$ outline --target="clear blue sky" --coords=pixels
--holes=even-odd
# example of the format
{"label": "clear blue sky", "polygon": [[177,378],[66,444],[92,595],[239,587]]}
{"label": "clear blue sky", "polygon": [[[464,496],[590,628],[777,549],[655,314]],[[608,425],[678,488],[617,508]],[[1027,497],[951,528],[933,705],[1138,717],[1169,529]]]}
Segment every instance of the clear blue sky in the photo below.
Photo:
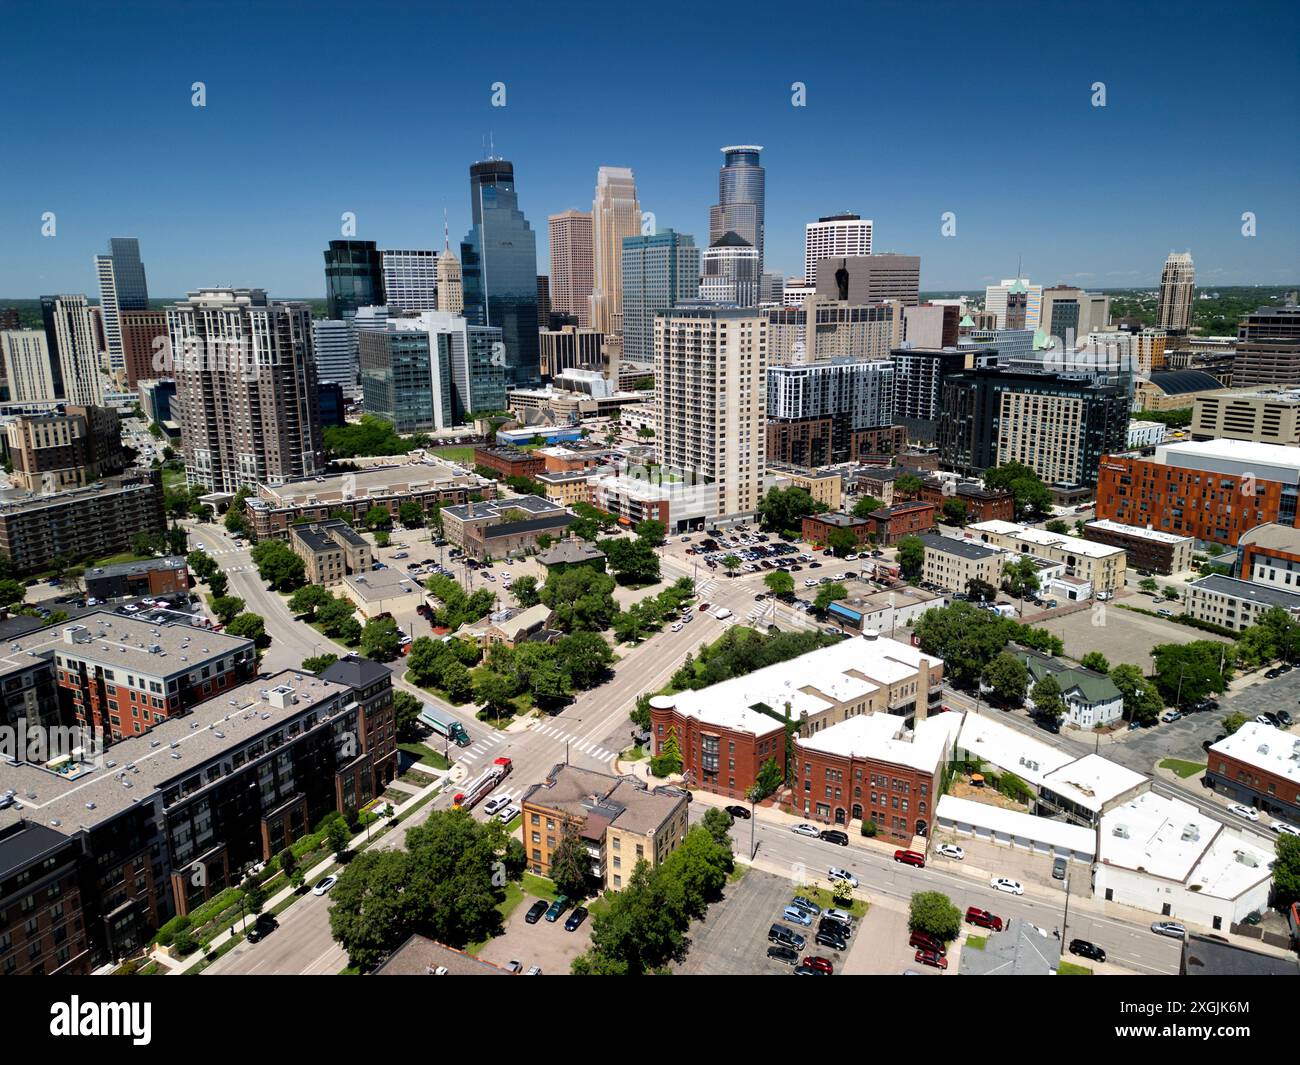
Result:
{"label": "clear blue sky", "polygon": [[[768,268],[800,274],[804,222],[847,209],[875,220],[876,248],[921,255],[923,289],[975,288],[1014,273],[1018,254],[1031,279],[1107,288],[1153,283],[1169,250],[1191,248],[1201,284],[1300,282],[1295,113],[1300,110],[1297,9],[1295,3],[845,4],[569,3],[65,3],[5,0],[0,92],[6,118],[0,158],[0,297],[96,290],[91,260],[112,235],[139,237],[153,296],[175,296],[201,284],[258,285],[279,296],[323,295],[322,250],[347,210],[358,214],[358,235],[388,247],[441,247],[444,207],[455,246],[468,227],[468,168],[491,132],[497,153],[515,162],[521,204],[538,235],[539,269],[546,270],[546,215],[571,207],[589,208],[598,165],[633,166],[644,210],[704,243],[724,143],[765,145]],[[1242,211],[1257,213],[1258,237],[1240,236]],[[939,236],[942,212],[957,213],[957,237]],[[791,107],[791,82],[807,83],[808,106]],[[190,106],[192,82],[207,83],[207,108]],[[1106,82],[1107,107],[1090,106],[1092,82]],[[494,81],[506,82],[507,107],[489,106]],[[56,212],[57,237],[39,235],[44,211]]]}

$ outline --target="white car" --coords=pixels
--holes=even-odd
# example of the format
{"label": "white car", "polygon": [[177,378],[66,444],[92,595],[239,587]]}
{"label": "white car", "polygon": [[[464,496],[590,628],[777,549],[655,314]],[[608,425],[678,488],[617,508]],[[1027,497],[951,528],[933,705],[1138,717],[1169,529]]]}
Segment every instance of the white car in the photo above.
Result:
{"label": "white car", "polygon": [[1271,822],[1270,827],[1275,831],[1279,833],[1300,836],[1300,829],[1280,820]]}
{"label": "white car", "polygon": [[671,632],[677,632],[682,630],[683,626],[682,622],[678,621],[671,624]]}
{"label": "white car", "polygon": [[803,583],[805,587],[816,587],[819,583],[816,578],[805,578]]}
{"label": "white car", "polygon": [[845,883],[854,888],[859,887],[859,881],[854,875],[845,870],[833,867],[828,870],[827,876],[831,880]]}
{"label": "white car", "polygon": [[1240,804],[1233,804],[1228,807],[1230,812],[1239,816],[1252,822],[1257,822],[1259,819],[1258,811],[1251,807]]}
{"label": "white car", "polygon": [[510,805],[510,800],[506,795],[491,797],[484,805],[484,812],[489,816],[493,816]]}
{"label": "white car", "polygon": [[853,926],[853,918],[851,914],[837,908],[830,908],[825,911],[823,916],[840,922],[851,927]]}
{"label": "white car", "polygon": [[1015,880],[1003,877],[993,877],[990,881],[990,885],[993,889],[1016,895],[1024,895],[1024,888],[1022,884]]}
{"label": "white car", "polygon": [[796,834],[814,838],[819,837],[820,831],[816,826],[806,823],[802,823],[791,826],[791,831]]}
{"label": "white car", "polygon": [[512,804],[502,809],[495,815],[497,820],[504,824],[508,824],[518,816],[520,812],[520,808]]}
{"label": "white car", "polygon": [[957,860],[964,860],[964,851],[962,847],[954,844],[945,843],[940,845],[937,849],[938,854]]}
{"label": "white car", "polygon": [[330,875],[325,877],[317,884],[313,890],[313,894],[317,896],[324,896],[334,886],[337,881],[337,876]]}
{"label": "white car", "polygon": [[859,555],[855,553],[850,553],[845,556],[845,561],[856,561],[859,557]]}

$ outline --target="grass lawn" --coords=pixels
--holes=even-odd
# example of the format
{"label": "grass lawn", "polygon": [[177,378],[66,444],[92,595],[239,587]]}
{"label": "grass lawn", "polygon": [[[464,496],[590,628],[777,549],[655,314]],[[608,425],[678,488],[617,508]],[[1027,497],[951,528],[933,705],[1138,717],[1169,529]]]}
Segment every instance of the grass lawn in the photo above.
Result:
{"label": "grass lawn", "polygon": [[646,751],[639,744],[619,754],[620,760],[625,761],[638,761],[647,757]]}
{"label": "grass lawn", "polygon": [[[505,886],[505,897],[497,908],[504,926],[516,907],[522,902],[525,897],[524,891],[519,884],[510,880]],[[466,948],[467,954],[476,955],[491,938],[470,943]]]}
{"label": "grass lawn", "polygon": [[1070,962],[1060,961],[1057,971],[1058,975],[1093,975],[1093,970]]}
{"label": "grass lawn", "polygon": [[185,486],[185,472],[184,468],[176,469],[171,469],[163,467],[161,478],[164,491],[176,489]]}
{"label": "grass lawn", "polygon": [[156,556],[138,554],[131,551],[127,551],[95,560],[87,564],[86,569],[124,563],[128,563],[148,560]]}
{"label": "grass lawn", "polygon": [[978,935],[969,935],[966,941],[966,946],[971,949],[984,950],[987,943],[987,937]]}
{"label": "grass lawn", "polygon": [[422,743],[403,743],[398,745],[399,749],[413,756],[418,760],[441,770],[450,769],[451,762],[440,752]]}
{"label": "grass lawn", "polygon": [[1159,763],[1160,767],[1168,769],[1174,772],[1180,777],[1185,779],[1199,774],[1206,769],[1206,765],[1172,758],[1168,758]]}
{"label": "grass lawn", "polygon": [[521,882],[523,892],[529,895],[553,901],[559,893],[553,881],[529,872],[524,872]]}
{"label": "grass lawn", "polygon": [[474,448],[470,446],[448,446],[431,449],[431,453],[452,462],[473,466],[474,462]]}
{"label": "grass lawn", "polygon": [[795,893],[811,900],[825,910],[831,908],[846,909],[854,919],[859,919],[867,913],[869,905],[866,901],[854,898],[849,906],[845,906],[842,896],[838,902],[830,890],[812,885],[805,885]]}
{"label": "grass lawn", "polygon": [[731,871],[728,875],[728,882],[733,883],[737,882],[744,877],[750,866],[739,863],[735,863]]}

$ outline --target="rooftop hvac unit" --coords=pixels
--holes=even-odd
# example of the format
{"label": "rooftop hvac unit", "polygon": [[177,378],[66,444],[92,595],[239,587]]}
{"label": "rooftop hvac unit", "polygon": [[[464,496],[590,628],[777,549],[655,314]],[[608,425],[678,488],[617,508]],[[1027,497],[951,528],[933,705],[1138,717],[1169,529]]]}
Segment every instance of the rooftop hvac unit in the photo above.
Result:
{"label": "rooftop hvac unit", "polygon": [[1192,823],[1189,823],[1184,826],[1181,836],[1181,840],[1189,842],[1194,842],[1199,841],[1200,835],[1200,831],[1198,826]]}
{"label": "rooftop hvac unit", "polygon": [[1112,831],[1112,833],[1116,838],[1127,839],[1131,837],[1127,826],[1122,824],[1117,824]]}

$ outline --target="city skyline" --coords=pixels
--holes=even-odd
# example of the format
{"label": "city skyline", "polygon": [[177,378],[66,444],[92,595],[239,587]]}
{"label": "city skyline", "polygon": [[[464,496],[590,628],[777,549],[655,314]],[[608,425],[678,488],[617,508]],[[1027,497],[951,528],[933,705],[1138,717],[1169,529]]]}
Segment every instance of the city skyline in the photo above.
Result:
{"label": "city skyline", "polygon": [[[473,61],[450,54],[440,76],[453,88],[418,139],[403,138],[402,163],[377,171],[357,152],[329,153],[326,139],[363,126],[374,144],[399,134],[399,120],[381,114],[380,100],[416,89],[415,72],[387,71],[369,91],[343,93],[325,65],[306,62],[338,45],[345,8],[326,4],[311,24],[298,25],[292,12],[258,12],[267,32],[254,41],[236,32],[238,15],[190,39],[176,27],[187,18],[148,3],[110,16],[92,9],[65,28],[67,49],[52,57],[29,38],[41,31],[37,6],[17,4],[9,22],[17,47],[5,72],[42,99],[41,120],[14,124],[15,152],[40,164],[0,174],[0,231],[12,253],[0,267],[0,293],[13,298],[96,290],[93,257],[114,234],[139,238],[155,292],[173,298],[206,284],[256,285],[283,297],[323,295],[318,256],[349,211],[357,216],[356,238],[390,248],[438,248],[444,208],[454,233],[470,228],[462,175],[470,164],[492,153],[515,163],[522,210],[537,228],[550,215],[589,204],[592,174],[602,165],[634,169],[643,211],[705,247],[723,145],[761,143],[767,178],[765,267],[790,278],[801,274],[805,224],[847,210],[875,220],[874,248],[921,256],[925,290],[975,290],[1012,274],[1018,258],[1029,277],[1096,288],[1155,284],[1169,250],[1192,248],[1201,285],[1284,284],[1297,280],[1297,227],[1288,178],[1300,156],[1288,139],[1278,139],[1269,168],[1228,166],[1195,144],[1205,130],[1247,120],[1261,128],[1294,112],[1294,12],[1273,4],[1192,8],[1168,29],[1171,55],[1202,41],[1211,21],[1222,39],[1238,37],[1262,17],[1276,30],[1216,57],[1215,76],[1197,85],[1140,75],[1150,56],[1122,35],[1044,68],[1030,61],[1047,47],[1046,27],[1025,19],[994,45],[982,44],[978,76],[928,46],[927,27],[900,27],[890,50],[873,57],[868,72],[827,70],[805,58],[818,32],[811,25],[755,42],[754,66],[767,72],[760,81],[713,89],[704,107],[689,86],[626,78],[597,99],[584,90],[584,67],[536,69],[529,56],[564,25],[523,10],[508,27],[492,26],[493,54]],[[721,16],[683,8],[683,62],[705,62]],[[96,121],[106,105],[155,131],[158,157],[143,156]],[[115,78],[114,42],[146,46],[161,33],[168,41],[132,79]],[[938,5],[955,42],[979,33],[980,12]],[[1133,170],[1141,144],[1187,143],[1177,165],[1150,154],[1148,179]],[[314,152],[269,154],[288,117]],[[266,61],[283,36],[269,30],[293,24],[294,33],[283,73]],[[467,12],[450,30],[467,41],[487,32],[486,17]],[[1028,107],[1034,121],[991,123],[988,116]],[[566,134],[566,152],[554,151],[558,129],[599,129],[599,135]],[[595,47],[624,28],[592,22]],[[940,236],[943,213],[956,215],[956,237]],[[102,162],[88,183],[81,162],[89,152]],[[190,106],[195,81],[204,82],[206,107]],[[45,212],[56,216],[56,237],[40,235]],[[1255,214],[1256,236],[1241,235],[1244,212]],[[806,107],[791,106],[795,82],[806,87]],[[1106,83],[1106,107],[1091,103],[1097,81]],[[412,36],[430,15],[410,12]],[[497,83],[503,84],[505,107],[491,106]],[[537,268],[550,273],[543,239]]]}

